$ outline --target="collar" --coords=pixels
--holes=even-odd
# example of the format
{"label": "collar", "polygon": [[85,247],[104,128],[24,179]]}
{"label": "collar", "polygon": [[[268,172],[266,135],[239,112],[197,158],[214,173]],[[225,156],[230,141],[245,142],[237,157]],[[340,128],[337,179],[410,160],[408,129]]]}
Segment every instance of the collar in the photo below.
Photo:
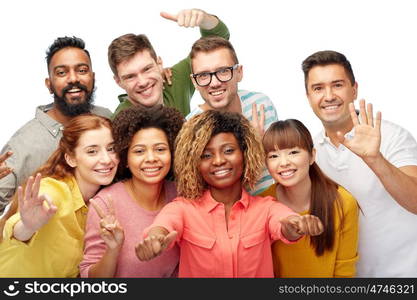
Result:
{"label": "collar", "polygon": [[126,94],[122,94],[118,96],[118,99],[120,103],[123,103],[124,101],[128,101],[128,95]]}
{"label": "collar", "polygon": [[[203,209],[209,213],[213,210],[219,205],[220,205],[220,202],[216,201],[211,195],[210,190],[206,190],[203,194],[203,195],[200,199],[200,204],[203,208]],[[245,210],[249,207],[250,196],[245,189],[242,189],[242,194],[241,199],[236,202],[241,204]]]}
{"label": "collar", "polygon": [[70,176],[72,177],[65,178],[63,181],[67,183],[67,185],[71,187],[71,189],[72,197],[74,205],[74,211],[76,211],[84,207],[86,207],[86,204],[83,198],[80,190],[76,180],[74,176]]}
{"label": "collar", "polygon": [[[319,133],[318,138],[318,142],[321,146],[322,145],[326,142],[330,144],[331,144],[331,142],[329,138],[326,134],[325,129],[324,129]],[[351,139],[354,137],[355,131],[354,126],[351,130],[351,131],[348,132],[343,136],[347,139]]]}
{"label": "collar", "polygon": [[36,107],[35,119],[36,119],[49,131],[52,136],[57,137],[59,133],[63,130],[63,125],[52,118],[46,112],[53,108],[53,103],[49,103],[51,104]]}

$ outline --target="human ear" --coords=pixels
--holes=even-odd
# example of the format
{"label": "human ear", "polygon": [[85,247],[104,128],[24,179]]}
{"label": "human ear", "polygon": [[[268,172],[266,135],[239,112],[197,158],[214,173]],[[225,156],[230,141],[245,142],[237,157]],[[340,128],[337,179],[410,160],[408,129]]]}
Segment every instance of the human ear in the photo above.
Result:
{"label": "human ear", "polygon": [[237,71],[236,74],[237,72],[236,76],[237,74],[237,81],[240,82],[241,82],[241,81],[243,78],[243,66],[241,65],[239,65],[236,71]]}
{"label": "human ear", "polygon": [[314,147],[312,150],[310,161],[310,166],[315,162],[316,154],[316,150]]}
{"label": "human ear", "polygon": [[75,168],[77,165],[76,160],[70,155],[66,153],[65,152],[64,157],[66,162],[70,167]]}
{"label": "human ear", "polygon": [[49,78],[45,78],[45,85],[49,91],[50,94],[54,93],[53,92],[51,87],[51,83]]}

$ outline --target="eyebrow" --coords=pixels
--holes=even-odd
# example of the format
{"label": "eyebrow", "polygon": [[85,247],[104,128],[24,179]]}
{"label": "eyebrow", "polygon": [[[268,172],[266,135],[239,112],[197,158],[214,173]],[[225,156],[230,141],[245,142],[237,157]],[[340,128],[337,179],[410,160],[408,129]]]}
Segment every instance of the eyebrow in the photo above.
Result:
{"label": "eyebrow", "polygon": [[[221,144],[219,148],[223,148],[229,146],[235,146],[239,147],[238,143],[226,142],[228,143]],[[210,151],[214,148],[212,147],[207,147],[203,150],[205,151],[208,150]]]}
{"label": "eyebrow", "polygon": [[[151,145],[152,147],[162,145],[168,145],[168,143],[164,142],[158,142],[160,143],[156,143]],[[144,144],[134,144],[136,145],[132,145],[131,148],[138,147],[145,147],[148,145]]]}
{"label": "eyebrow", "polygon": [[84,147],[84,149],[91,148],[96,148],[100,146],[98,145],[94,144],[92,145],[88,145]]}
{"label": "eyebrow", "polygon": [[[84,147],[84,149],[91,148],[96,148],[101,146],[97,144],[91,144],[93,145],[88,145]],[[108,143],[106,146],[114,145],[115,144],[114,140],[113,142]]]}
{"label": "eyebrow", "polygon": [[[68,65],[58,65],[54,67],[53,70],[55,70],[59,68],[67,68],[71,66]],[[90,68],[90,65],[86,63],[78,63],[80,64],[76,64],[75,67],[79,67],[86,66],[89,68]]]}
{"label": "eyebrow", "polygon": [[[346,81],[343,79],[339,79],[337,80],[331,81],[331,84],[340,83],[340,82],[344,83]],[[320,86],[321,85],[326,84],[322,82],[318,82],[318,83],[311,84],[310,87]]]}
{"label": "eyebrow", "polygon": [[227,66],[222,66],[217,68],[213,71],[205,70],[200,72],[194,73],[196,74],[207,73],[216,72],[223,69],[232,67],[234,65],[230,66],[226,65]]}

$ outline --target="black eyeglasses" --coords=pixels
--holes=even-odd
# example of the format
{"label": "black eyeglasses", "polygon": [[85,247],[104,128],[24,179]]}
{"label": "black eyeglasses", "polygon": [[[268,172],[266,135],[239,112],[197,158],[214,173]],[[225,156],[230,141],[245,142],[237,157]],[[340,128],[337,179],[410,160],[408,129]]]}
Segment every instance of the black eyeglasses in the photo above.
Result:
{"label": "black eyeglasses", "polygon": [[236,64],[234,66],[222,68],[216,71],[212,72],[205,72],[196,74],[192,74],[192,76],[198,85],[202,87],[208,86],[211,83],[213,74],[220,82],[225,82],[230,81],[233,77],[233,70],[234,70],[240,65]]}

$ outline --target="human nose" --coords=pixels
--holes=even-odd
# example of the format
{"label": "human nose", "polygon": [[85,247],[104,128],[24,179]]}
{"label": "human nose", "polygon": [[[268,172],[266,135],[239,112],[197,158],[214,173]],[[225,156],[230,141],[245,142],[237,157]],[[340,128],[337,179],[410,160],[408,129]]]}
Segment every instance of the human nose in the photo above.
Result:
{"label": "human nose", "polygon": [[151,151],[147,151],[146,154],[146,161],[151,162],[156,160],[156,156],[154,152],[155,151],[149,150]]}
{"label": "human nose", "polygon": [[109,164],[112,160],[112,158],[108,152],[109,151],[103,151],[101,156],[100,157],[100,162],[104,164]]}
{"label": "human nose", "polygon": [[136,85],[140,88],[146,87],[148,83],[147,76],[143,74],[137,74],[136,77]]}
{"label": "human nose", "polygon": [[216,87],[221,85],[222,83],[217,77],[215,74],[216,73],[211,73],[211,77],[210,80],[211,80],[209,85],[211,86],[209,87]]}
{"label": "human nose", "polygon": [[334,99],[334,95],[333,91],[331,87],[326,87],[324,90],[324,100],[327,101],[333,101]]}
{"label": "human nose", "polygon": [[288,166],[289,164],[289,160],[287,155],[281,155],[280,158],[279,163],[281,167],[284,166]]}
{"label": "human nose", "polygon": [[214,155],[212,163],[217,166],[221,165],[225,162],[224,155],[220,153],[218,153]]}
{"label": "human nose", "polygon": [[74,70],[70,70],[68,74],[69,74],[68,79],[69,82],[72,83],[77,82],[79,81],[78,77],[78,73]]}

